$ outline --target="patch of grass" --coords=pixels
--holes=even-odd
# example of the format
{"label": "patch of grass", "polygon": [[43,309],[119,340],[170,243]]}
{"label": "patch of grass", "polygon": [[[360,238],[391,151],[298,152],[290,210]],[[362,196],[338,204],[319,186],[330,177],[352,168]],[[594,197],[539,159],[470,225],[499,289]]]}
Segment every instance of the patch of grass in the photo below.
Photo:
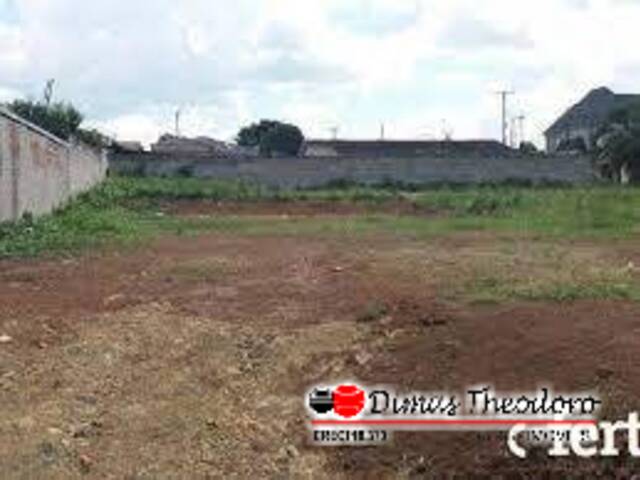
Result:
{"label": "patch of grass", "polygon": [[517,285],[508,285],[497,279],[485,279],[480,280],[473,287],[470,296],[472,303],[499,303],[509,300],[548,301],[562,302],[586,299],[599,300],[640,300],[640,292],[637,286],[630,282],[623,282],[611,284],[604,281],[600,281],[593,283],[584,282],[568,283],[555,283],[544,285],[539,284]]}
{"label": "patch of grass", "polygon": [[166,269],[164,273],[178,278],[182,280],[191,280],[208,282],[212,282],[218,280],[235,271],[233,266],[226,258],[206,258],[197,260],[180,263],[171,267]]}
{"label": "patch of grass", "polygon": [[478,187],[474,189],[442,189],[417,193],[412,195],[415,204],[419,207],[428,207],[435,210],[441,210],[457,216],[507,216],[518,210],[529,210],[540,204],[544,200],[544,196],[539,194],[545,190],[505,187]]}
{"label": "patch of grass", "polygon": [[[601,186],[586,188],[528,188],[516,186],[451,188],[403,191],[395,187],[377,188],[348,185],[343,188],[304,190],[279,190],[246,183],[185,178],[133,178],[115,177],[80,197],[65,208],[45,217],[0,225],[0,257],[30,256],[73,252],[85,248],[93,248],[105,245],[135,243],[158,233],[193,234],[208,231],[224,233],[254,235],[361,235],[371,233],[383,233],[419,239],[467,231],[486,231],[516,233],[520,235],[553,238],[624,238],[640,232],[640,189]],[[178,199],[204,199],[214,201],[253,202],[266,201],[365,202],[371,204],[402,201],[412,204],[417,210],[415,215],[400,216],[380,214],[358,215],[336,218],[265,218],[245,216],[218,216],[185,218],[165,216],[158,212],[158,203]]]}
{"label": "patch of grass", "polygon": [[601,300],[640,300],[640,277],[634,265],[622,256],[617,255],[609,243],[597,241],[579,245],[567,240],[554,241],[488,237],[472,243],[465,242],[453,249],[443,240],[426,243],[420,240],[404,242],[385,248],[381,247],[365,258],[370,270],[367,274],[391,278],[408,286],[438,292],[438,296],[454,302],[483,303],[493,304],[519,300],[565,302],[584,299]]}
{"label": "patch of grass", "polygon": [[102,199],[112,203],[128,204],[133,200],[181,200],[196,199],[214,201],[248,202],[265,201],[278,201],[282,202],[299,201],[362,202],[378,203],[400,198],[400,192],[381,188],[363,187],[352,185],[342,188],[315,189],[311,190],[269,188],[258,184],[246,182],[176,177],[172,178],[152,177],[112,177],[94,192],[94,200]]}
{"label": "patch of grass", "polygon": [[474,303],[500,303],[511,300],[543,301],[566,302],[586,299],[597,300],[640,300],[640,287],[631,274],[625,271],[610,269],[590,274],[586,272],[569,278],[562,278],[562,274],[548,278],[540,277],[526,278],[514,278],[508,275],[502,276],[496,273],[492,274],[488,273],[472,280],[466,285],[466,296]]}
{"label": "patch of grass", "polygon": [[[597,186],[580,188],[493,186],[465,187],[410,191],[390,187],[382,188],[347,185],[342,187],[307,190],[289,190],[273,189],[249,183],[187,178],[135,178],[117,177],[111,179],[90,194],[93,203],[108,206],[116,205],[136,209],[152,209],[159,200],[194,199],[242,202],[277,201],[282,202],[305,201],[380,204],[393,201],[402,201],[413,204],[418,212],[442,212],[440,216],[429,220],[431,231],[491,230],[542,234],[548,236],[592,236],[628,236],[638,232],[640,227],[640,189],[611,186]],[[399,226],[401,231],[411,221]]]}
{"label": "patch of grass", "polygon": [[103,201],[121,203],[133,199],[160,199],[164,200],[189,199],[230,200],[237,201],[262,199],[266,194],[267,190],[262,186],[242,182],[207,180],[180,177],[170,178],[153,177],[149,178],[121,177],[115,177],[109,179],[88,195],[94,201]]}
{"label": "patch of grass", "polygon": [[83,202],[79,202],[52,214],[32,221],[23,220],[16,223],[0,225],[0,257],[30,257],[45,253],[50,254],[68,253],[87,248],[100,247],[112,244],[126,245],[136,243],[150,235],[154,229],[149,218],[142,214],[120,207],[99,208]]}

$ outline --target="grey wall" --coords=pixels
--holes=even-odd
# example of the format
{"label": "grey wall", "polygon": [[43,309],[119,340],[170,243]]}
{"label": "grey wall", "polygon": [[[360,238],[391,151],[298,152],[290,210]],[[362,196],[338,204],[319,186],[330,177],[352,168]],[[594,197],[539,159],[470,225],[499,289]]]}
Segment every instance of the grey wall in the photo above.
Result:
{"label": "grey wall", "polygon": [[551,182],[577,184],[589,183],[595,179],[590,159],[586,157],[526,157],[517,155],[506,157],[484,157],[465,156],[406,158],[339,158],[335,159],[321,158],[288,158],[216,159],[197,156],[161,155],[149,153],[111,154],[109,160],[109,168],[113,173],[159,176],[187,175],[204,178],[235,179],[253,181],[272,186],[285,187],[304,187],[321,186],[335,180],[348,180],[360,183],[371,184],[392,181],[413,184],[431,184],[454,183],[459,184],[496,183],[510,181],[529,181],[535,183]]}
{"label": "grey wall", "polygon": [[19,219],[26,211],[37,215],[47,213],[59,206],[75,195],[93,186],[105,177],[107,163],[104,155],[87,148],[69,144],[5,110],[0,107],[0,221]]}

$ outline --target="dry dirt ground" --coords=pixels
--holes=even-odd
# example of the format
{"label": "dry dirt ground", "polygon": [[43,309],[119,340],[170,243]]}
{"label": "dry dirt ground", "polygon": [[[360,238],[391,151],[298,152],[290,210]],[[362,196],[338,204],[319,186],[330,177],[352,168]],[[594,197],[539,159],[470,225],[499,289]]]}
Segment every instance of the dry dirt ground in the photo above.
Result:
{"label": "dry dirt ground", "polygon": [[[388,447],[321,449],[309,445],[304,395],[310,386],[352,379],[371,384],[389,383],[405,389],[463,391],[467,386],[489,381],[501,390],[533,389],[542,382],[566,391],[596,389],[604,396],[611,414],[640,408],[640,380],[634,374],[640,368],[640,304],[629,301],[522,302],[474,303],[446,293],[464,283],[469,265],[484,265],[501,252],[525,263],[504,266],[506,273],[525,276],[543,254],[534,241],[468,234],[422,241],[389,235],[313,238],[217,234],[188,237],[164,237],[133,251],[91,253],[70,259],[0,262],[0,333],[12,339],[0,346],[0,478],[104,478],[123,479],[204,478],[566,478],[631,478],[635,466],[630,460],[558,462],[539,457],[519,462],[508,456],[504,438],[462,433],[398,433]],[[578,266],[588,258],[619,262],[633,260],[636,242],[619,245],[566,244]]]}

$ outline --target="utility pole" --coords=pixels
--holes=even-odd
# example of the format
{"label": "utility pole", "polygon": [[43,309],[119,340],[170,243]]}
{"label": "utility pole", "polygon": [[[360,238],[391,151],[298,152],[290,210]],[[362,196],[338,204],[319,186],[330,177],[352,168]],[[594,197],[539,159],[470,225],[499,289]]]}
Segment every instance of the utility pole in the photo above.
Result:
{"label": "utility pole", "polygon": [[525,140],[524,127],[524,122],[526,118],[525,114],[521,114],[515,118],[517,119],[519,126],[520,143],[523,143],[526,139]]}
{"label": "utility pole", "polygon": [[177,109],[175,113],[175,135],[176,137],[180,137],[180,122],[181,110],[179,109]]}
{"label": "utility pole", "polygon": [[55,81],[55,79],[49,79],[46,83],[44,91],[43,98],[44,102],[47,107],[50,106],[51,101],[53,97],[53,92]]}
{"label": "utility pole", "polygon": [[381,123],[380,130],[380,140],[383,141],[385,140],[385,127],[384,123]]}
{"label": "utility pole", "polygon": [[515,117],[511,118],[509,135],[510,137],[510,146],[513,148],[517,148],[517,129],[516,127],[517,119],[518,118]]}
{"label": "utility pole", "polygon": [[498,95],[500,95],[502,104],[502,126],[501,124],[502,132],[502,141],[504,145],[507,145],[508,139],[507,135],[508,131],[507,110],[507,100],[509,95],[514,95],[515,93],[514,91],[503,90],[495,93]]}
{"label": "utility pole", "polygon": [[449,125],[446,119],[442,119],[441,122],[442,133],[443,141],[451,141],[453,136],[453,128],[449,126]]}

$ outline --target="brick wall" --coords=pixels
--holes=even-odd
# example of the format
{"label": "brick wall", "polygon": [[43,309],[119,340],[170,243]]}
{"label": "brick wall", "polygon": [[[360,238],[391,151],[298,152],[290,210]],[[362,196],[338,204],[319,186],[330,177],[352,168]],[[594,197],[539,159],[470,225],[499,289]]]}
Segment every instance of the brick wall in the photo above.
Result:
{"label": "brick wall", "polygon": [[102,154],[83,147],[71,145],[3,109],[0,109],[0,221],[19,219],[26,211],[37,215],[47,213],[59,206],[75,195],[89,188],[102,180],[106,172],[106,158]]}
{"label": "brick wall", "polygon": [[279,187],[306,187],[321,186],[335,180],[346,180],[367,184],[372,184],[391,181],[413,184],[472,184],[514,181],[541,183],[585,184],[594,181],[595,177],[589,157],[557,157],[512,155],[508,157],[468,155],[464,156],[431,156],[408,158],[294,158],[218,159],[199,156],[161,155],[151,153],[111,154],[108,167],[115,173],[154,176],[184,175],[205,178],[234,179],[252,181]]}

